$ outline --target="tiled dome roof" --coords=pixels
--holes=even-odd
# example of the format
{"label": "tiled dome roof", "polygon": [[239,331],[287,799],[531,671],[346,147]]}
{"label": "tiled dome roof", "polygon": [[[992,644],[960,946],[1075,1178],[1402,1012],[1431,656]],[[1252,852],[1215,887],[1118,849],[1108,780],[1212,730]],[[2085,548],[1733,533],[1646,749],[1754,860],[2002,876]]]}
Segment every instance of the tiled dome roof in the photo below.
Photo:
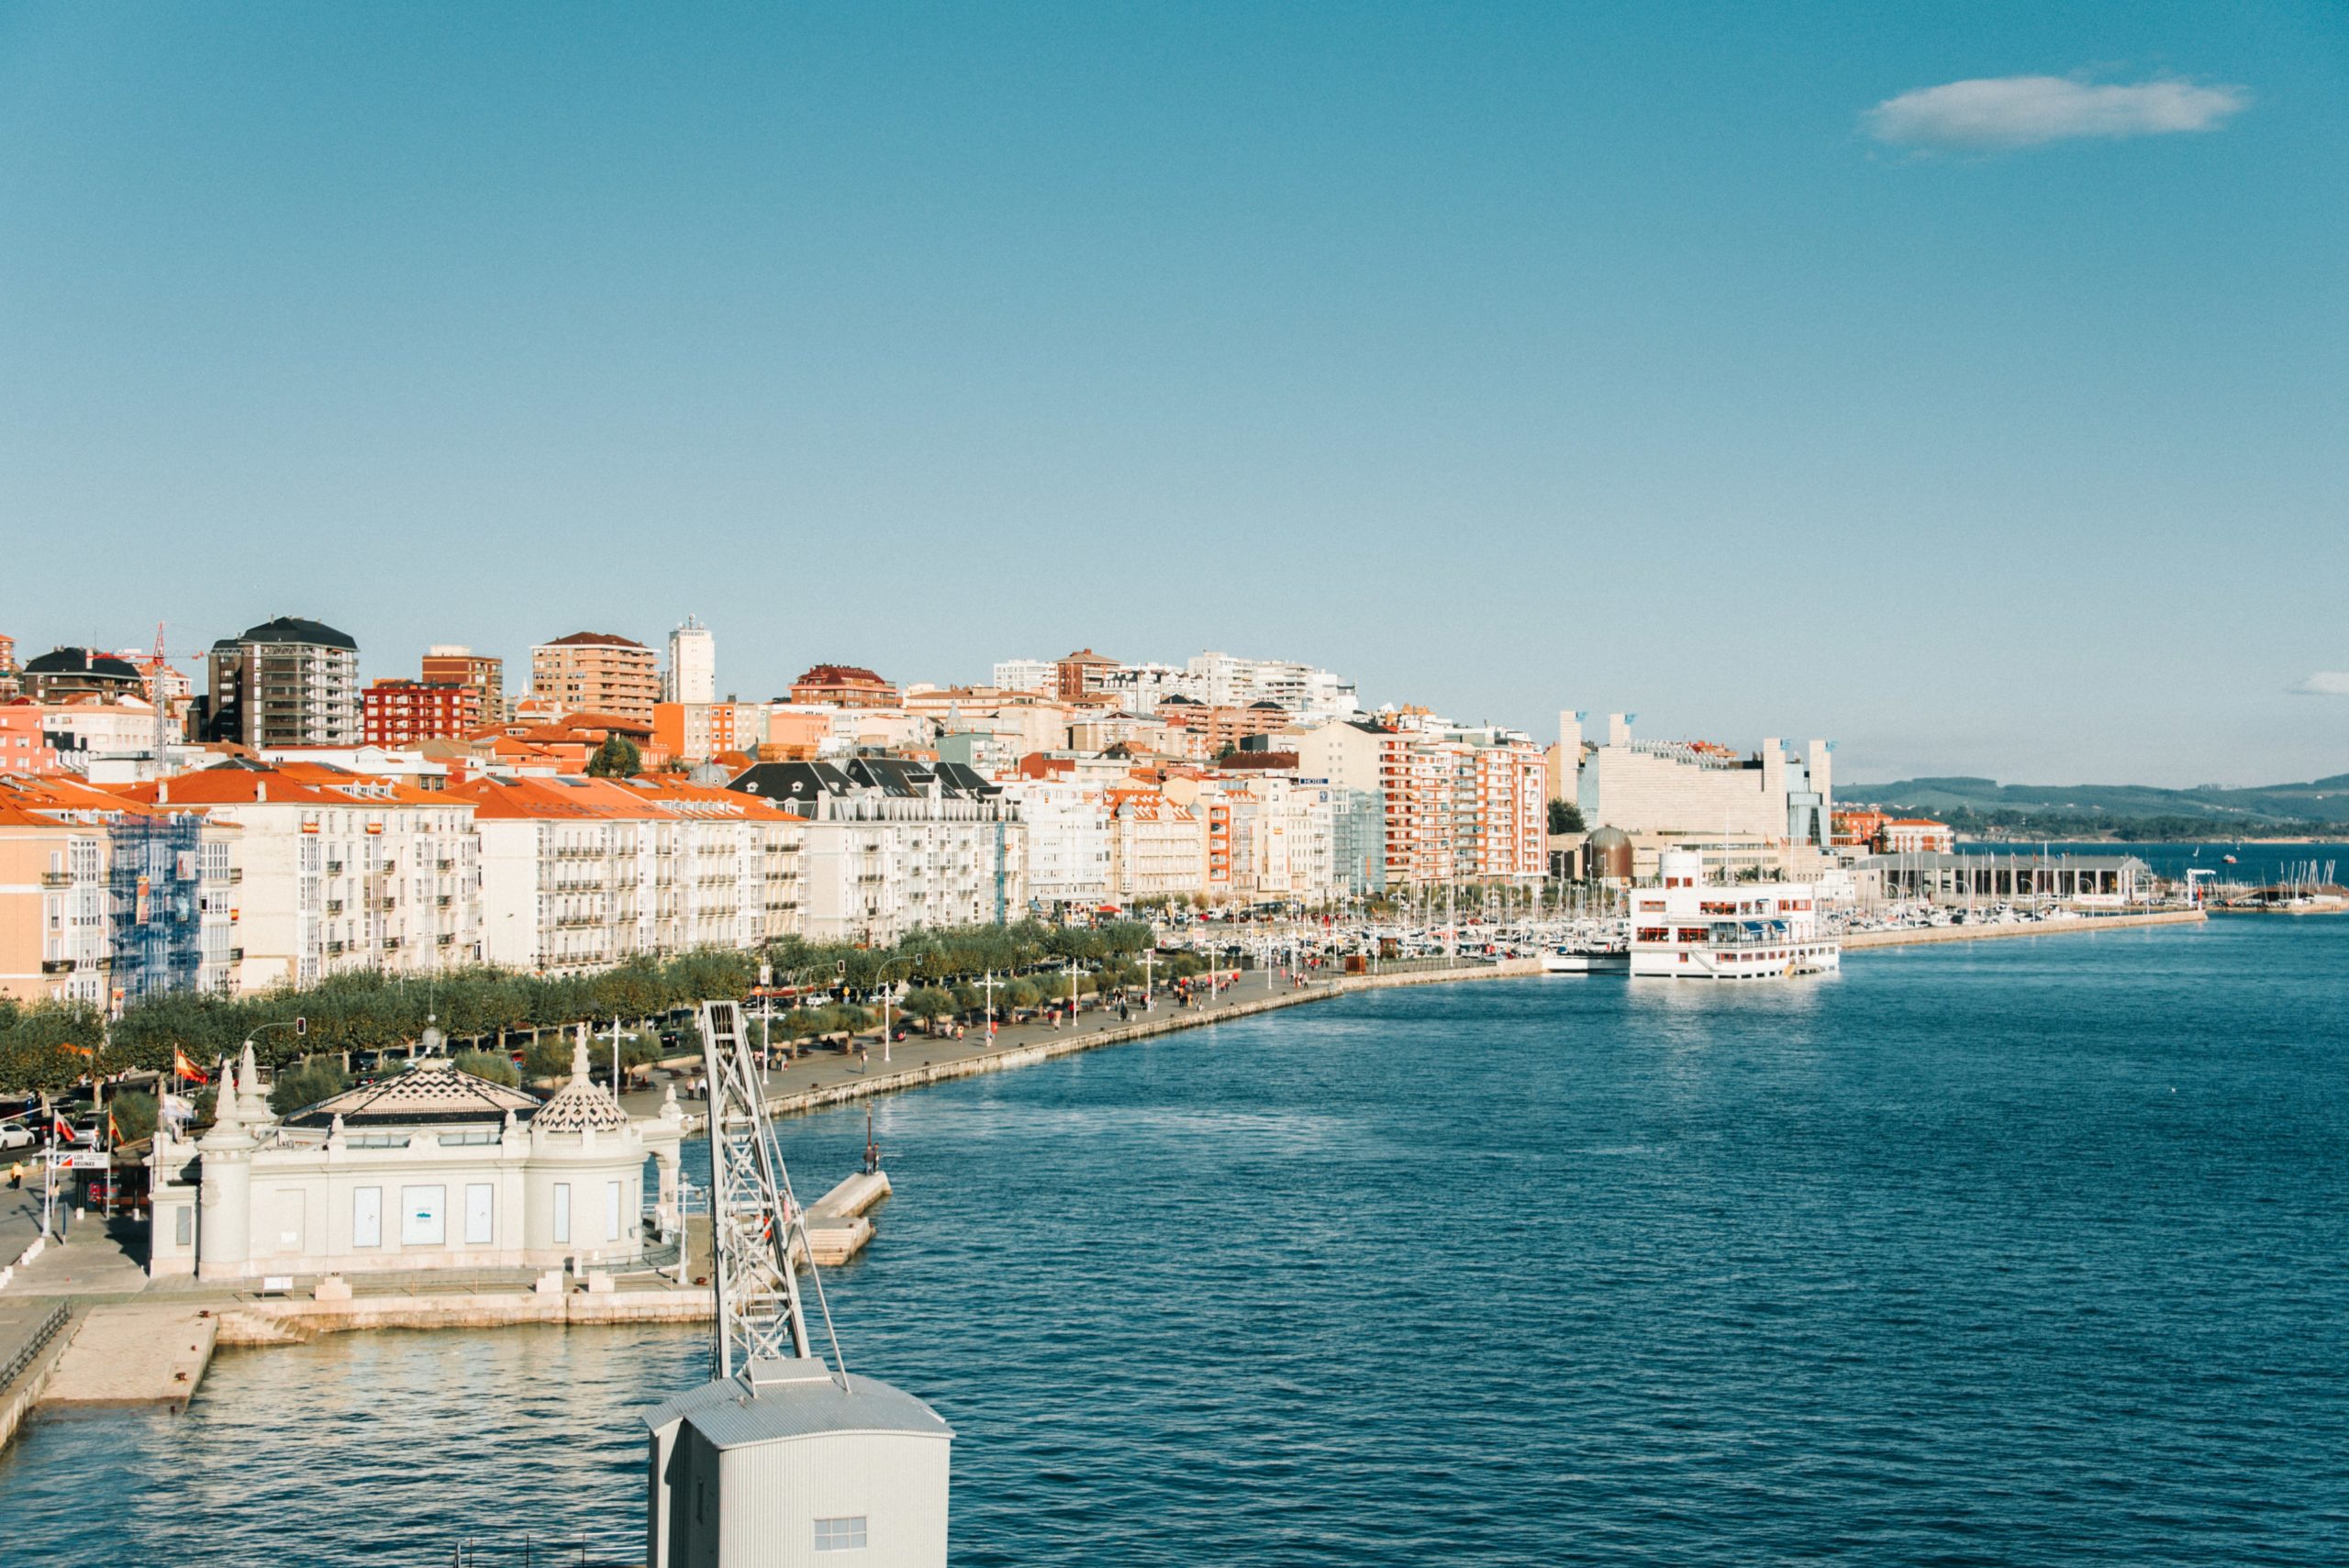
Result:
{"label": "tiled dome roof", "polygon": [[284,1118],[290,1126],[328,1125],[338,1116],[352,1127],[371,1122],[423,1123],[455,1120],[502,1120],[509,1110],[526,1120],[540,1105],[534,1095],[462,1071],[444,1061],[433,1061],[328,1097]]}
{"label": "tiled dome roof", "polygon": [[582,1038],[574,1045],[572,1080],[542,1105],[532,1120],[534,1126],[556,1132],[607,1131],[625,1129],[631,1120],[612,1095],[590,1082],[588,1054],[583,1030]]}

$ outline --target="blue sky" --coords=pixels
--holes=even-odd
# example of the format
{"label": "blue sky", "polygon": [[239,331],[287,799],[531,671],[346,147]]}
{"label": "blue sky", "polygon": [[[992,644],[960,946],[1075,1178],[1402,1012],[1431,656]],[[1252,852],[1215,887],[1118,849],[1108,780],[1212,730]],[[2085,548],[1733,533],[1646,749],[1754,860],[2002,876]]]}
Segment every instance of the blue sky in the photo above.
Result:
{"label": "blue sky", "polygon": [[584,628],[658,639],[689,611],[718,632],[721,688],[763,696],[818,659],[871,663],[896,679],[976,679],[994,659],[1074,648],[1173,661],[1207,647],[1310,660],[1353,673],[1365,695],[1548,730],[1559,707],[1637,709],[1649,734],[1834,736],[1847,777],[1970,771],[2018,781],[2264,782],[2348,771],[2349,30],[2334,5],[1840,6],[373,7],[0,6],[0,627],[34,652],[58,641],[146,642],[161,618],[182,651],[278,612],[317,616],[359,638],[368,675],[410,673],[425,643],[459,640],[521,662],[530,642]]}

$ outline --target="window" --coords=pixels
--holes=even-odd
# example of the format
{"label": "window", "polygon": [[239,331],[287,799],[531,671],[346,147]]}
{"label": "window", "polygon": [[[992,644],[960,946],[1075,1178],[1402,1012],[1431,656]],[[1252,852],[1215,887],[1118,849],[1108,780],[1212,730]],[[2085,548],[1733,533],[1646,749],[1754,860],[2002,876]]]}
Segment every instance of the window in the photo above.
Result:
{"label": "window", "polygon": [[867,1543],[867,1519],[865,1516],[818,1518],[814,1523],[814,1550],[819,1552],[864,1549]]}
{"label": "window", "polygon": [[624,1184],[619,1181],[612,1181],[607,1184],[607,1196],[606,1239],[608,1242],[617,1243],[623,1239],[624,1196]]}
{"label": "window", "polygon": [[190,1205],[174,1206],[174,1243],[181,1247],[191,1247],[194,1242],[194,1209]]}
{"label": "window", "polygon": [[571,1188],[568,1183],[557,1183],[552,1187],[553,1218],[553,1240],[560,1243],[569,1243],[571,1240]]}
{"label": "window", "polygon": [[403,1247],[444,1245],[446,1238],[446,1186],[439,1184],[406,1186],[402,1188],[402,1219],[401,1240]]}
{"label": "window", "polygon": [[380,1247],[382,1240],[382,1188],[378,1186],[356,1187],[353,1194],[352,1245],[356,1248]]}

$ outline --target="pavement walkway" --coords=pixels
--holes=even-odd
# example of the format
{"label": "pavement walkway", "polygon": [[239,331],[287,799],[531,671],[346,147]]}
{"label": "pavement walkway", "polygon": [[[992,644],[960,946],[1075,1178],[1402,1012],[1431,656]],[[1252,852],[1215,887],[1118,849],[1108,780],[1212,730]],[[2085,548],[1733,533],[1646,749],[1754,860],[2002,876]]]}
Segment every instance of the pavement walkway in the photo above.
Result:
{"label": "pavement walkway", "polygon": [[[1116,1008],[1090,1008],[1057,1029],[1037,1022],[1002,1026],[993,1040],[974,1028],[961,1040],[914,1034],[885,1046],[866,1040],[863,1055],[841,1052],[835,1045],[807,1050],[762,1075],[769,1102],[787,1102],[823,1091],[875,1092],[890,1086],[887,1081],[923,1073],[934,1067],[972,1065],[990,1057],[1009,1057],[1043,1046],[1070,1046],[1144,1024],[1190,1026],[1257,1011],[1264,1002],[1317,1000],[1340,993],[1339,977],[1325,971],[1302,988],[1269,971],[1245,973],[1209,1001],[1203,994],[1195,1006],[1181,1008],[1171,995],[1161,993],[1151,1009],[1134,1004],[1127,1019],[1119,1019]],[[686,1094],[684,1084],[698,1073],[656,1079],[656,1087],[633,1091],[622,1096],[622,1104],[633,1116],[657,1116],[668,1084],[676,1083],[680,1104],[696,1118],[706,1109],[706,1099]]]}

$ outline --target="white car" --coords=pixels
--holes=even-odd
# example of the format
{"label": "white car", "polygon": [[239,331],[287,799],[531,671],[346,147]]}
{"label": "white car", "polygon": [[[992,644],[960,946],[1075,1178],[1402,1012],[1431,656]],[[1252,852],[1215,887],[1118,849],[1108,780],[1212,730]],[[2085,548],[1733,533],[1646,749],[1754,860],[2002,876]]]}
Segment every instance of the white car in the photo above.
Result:
{"label": "white car", "polygon": [[38,1140],[30,1127],[19,1120],[0,1121],[0,1151],[32,1149]]}

